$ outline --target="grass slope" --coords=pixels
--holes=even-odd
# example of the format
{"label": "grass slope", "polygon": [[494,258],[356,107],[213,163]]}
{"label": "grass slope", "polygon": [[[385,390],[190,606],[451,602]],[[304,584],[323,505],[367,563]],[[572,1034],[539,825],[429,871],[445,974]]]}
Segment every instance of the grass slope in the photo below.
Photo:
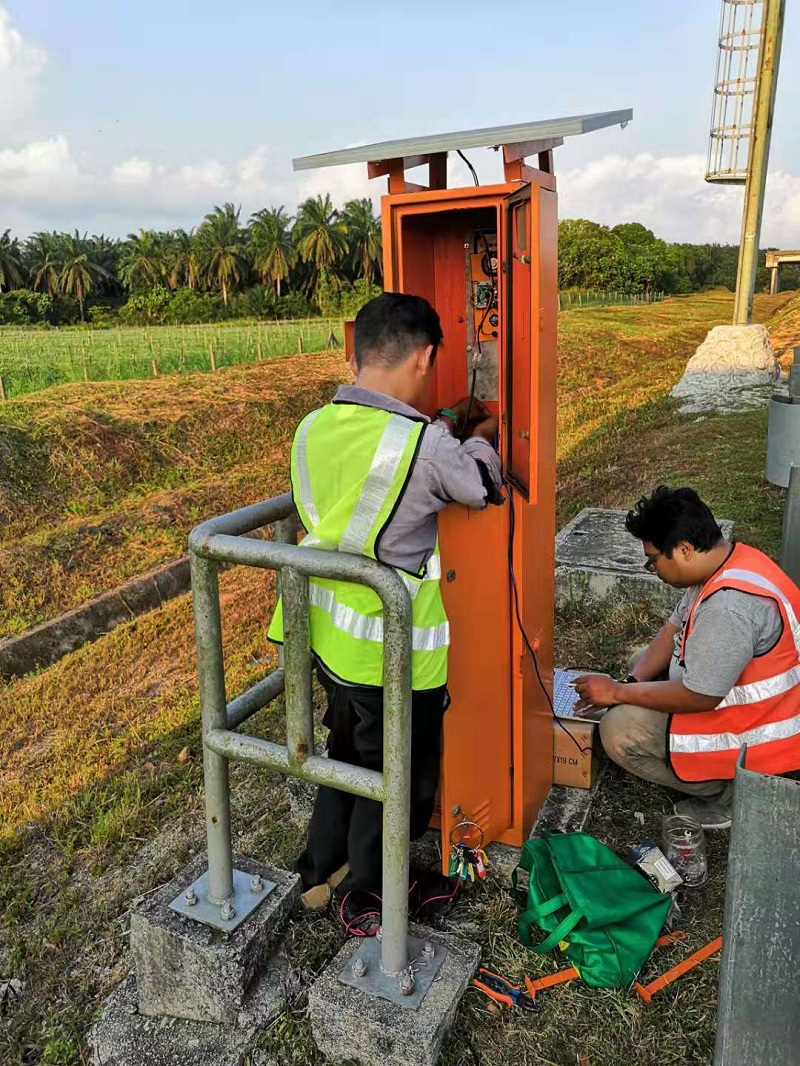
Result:
{"label": "grass slope", "polygon": [[[0,1061],[13,1066],[86,1062],[85,1033],[93,1012],[126,970],[127,903],[162,882],[203,845],[201,758],[190,605],[184,596],[0,692],[0,975],[18,976],[27,983],[22,998],[9,1006],[0,1029]],[[561,520],[586,504],[625,506],[656,480],[691,481],[756,543],[775,549],[780,501],[763,486],[763,415],[682,419],[666,396],[708,326],[729,319],[730,299],[713,294],[637,310],[575,312],[561,316],[559,506]],[[148,430],[131,453],[143,457],[133,473],[107,459],[102,445],[78,439],[79,462],[56,457],[56,440],[68,447],[72,436],[51,397],[30,399],[27,419],[18,406],[0,422],[6,441],[11,423],[44,449],[65,478],[37,477],[38,500],[11,499],[7,523],[19,533],[43,509],[42,533],[76,520],[70,509],[95,492],[85,514],[105,514],[186,494],[176,525],[192,521],[209,494],[222,503],[226,483],[263,497],[276,490],[271,479],[257,492],[259,462],[277,464],[287,431],[264,447],[263,433],[295,418],[314,390],[331,389],[342,372],[340,355],[272,364],[271,372],[290,374],[256,418],[254,392],[278,389],[276,379],[252,379],[262,368],[227,372],[205,385],[183,377],[172,395],[159,380],[146,395],[117,393],[114,386],[89,386],[93,403],[113,406],[113,417]],[[535,1017],[492,1013],[477,993],[466,996],[443,1055],[444,1066],[488,1066],[497,1062],[499,1042],[507,1063],[570,1066],[585,1052],[594,1066],[708,1064],[713,1045],[717,963],[700,967],[646,1008],[624,992],[595,992],[579,985],[552,991]],[[280,865],[290,865],[299,847],[308,810],[309,789],[242,767],[233,773],[237,846]],[[318,1064],[305,1013],[305,989],[342,940],[329,915],[295,919],[288,934],[293,970],[289,1008],[261,1037],[262,1050],[281,1064]],[[273,668],[275,654],[265,640],[265,621],[275,594],[268,575],[237,569],[221,577],[228,693],[240,691]],[[452,922],[482,945],[485,963],[510,976],[553,971],[556,959],[537,959],[520,948],[514,933],[514,914],[500,870],[493,870],[488,883],[460,900]],[[659,620],[631,607],[603,617],[562,617],[558,626],[559,660],[616,671]],[[658,831],[666,798],[657,790],[613,773],[602,790],[589,829],[620,850]],[[715,936],[721,924],[726,838],[711,839],[711,881],[683,899],[688,948],[670,948],[649,965],[657,973]],[[281,707],[276,705],[255,717],[252,730],[282,739]],[[172,469],[152,441],[163,441],[190,455],[197,467]],[[788,300],[758,298],[756,313],[767,322],[778,311],[786,327]],[[82,388],[62,394],[82,425],[88,397]],[[256,425],[256,440],[236,440],[236,425]],[[137,487],[141,471],[151,472],[145,490]],[[112,553],[105,564],[107,573],[118,572]],[[32,478],[42,472],[33,462],[25,468]]]}

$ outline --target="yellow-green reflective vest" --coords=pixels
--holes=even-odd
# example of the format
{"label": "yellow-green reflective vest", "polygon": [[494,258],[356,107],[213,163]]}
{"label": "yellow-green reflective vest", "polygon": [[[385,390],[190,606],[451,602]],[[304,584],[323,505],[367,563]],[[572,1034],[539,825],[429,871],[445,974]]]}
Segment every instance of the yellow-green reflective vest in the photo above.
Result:
{"label": "yellow-green reflective vest", "polygon": [[[291,477],[294,502],[308,534],[301,543],[305,546],[364,555],[375,559],[380,537],[395,511],[411,475],[425,424],[380,409],[350,404],[330,404],[306,416],[296,432],[291,453]],[[374,591],[361,584],[312,577],[309,583],[311,647],[328,672],[350,683],[377,686],[383,685],[383,614],[381,600]],[[412,688],[418,691],[446,684],[449,627],[440,592],[441,567],[438,547],[422,572],[412,575],[396,569],[409,591],[412,603]],[[283,641],[282,608],[279,600],[269,631],[270,640]]]}

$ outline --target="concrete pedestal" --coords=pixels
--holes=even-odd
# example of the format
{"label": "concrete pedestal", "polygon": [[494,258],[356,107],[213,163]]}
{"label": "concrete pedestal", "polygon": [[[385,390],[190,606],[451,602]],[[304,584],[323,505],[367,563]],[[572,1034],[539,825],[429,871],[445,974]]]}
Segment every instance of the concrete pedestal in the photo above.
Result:
{"label": "concrete pedestal", "polygon": [[133,905],[131,916],[131,948],[135,971],[113,991],[89,1036],[94,1066],[241,1066],[258,1033],[283,1010],[286,996],[286,961],[276,952],[284,929],[300,899],[300,877],[238,856],[236,867],[250,874],[258,873],[276,885],[246,920],[230,933],[222,932],[171,911],[168,903],[185,890],[206,869],[206,855],[200,856],[168,883]]}
{"label": "concrete pedestal", "polygon": [[169,903],[201,874],[207,865],[204,854],[155,893],[134,905],[131,917],[131,943],[137,982],[139,1012],[144,1015],[191,1019],[225,1025],[235,1025],[251,985],[276,947],[300,895],[299,875],[263,866],[247,859],[237,859],[236,866],[248,873],[258,872],[276,884],[275,888],[241,926],[227,934],[177,914],[169,908]]}
{"label": "concrete pedestal", "polygon": [[[556,539],[556,603],[559,610],[577,604],[583,606],[600,603],[612,607],[616,604],[646,602],[666,616],[670,614],[681,597],[681,592],[665,584],[655,575],[643,570],[644,556],[640,542],[631,536],[625,528],[626,511],[595,508],[587,508],[582,511],[559,532]],[[730,539],[734,524],[728,520],[719,520],[724,536]]]}
{"label": "concrete pedestal", "polygon": [[309,993],[309,1014],[316,1045],[331,1063],[355,1062],[363,1066],[435,1066],[443,1040],[451,1024],[460,1000],[479,964],[481,951],[477,945],[452,935],[412,926],[409,933],[434,942],[447,950],[447,956],[424,999],[416,1009],[398,1005],[342,983],[338,977],[360,945],[358,940],[349,940],[314,985]]}
{"label": "concrete pedestal", "polygon": [[681,411],[685,413],[698,413],[709,412],[730,413],[766,405],[774,385],[779,377],[779,368],[772,351],[767,327],[756,324],[744,326],[717,326],[712,328],[706,338],[689,361],[680,382],[673,389],[671,395],[681,401]]}
{"label": "concrete pedestal", "polygon": [[278,957],[270,961],[254,984],[234,1025],[218,1025],[213,1023],[143,1015],[138,1011],[135,975],[131,973],[109,996],[101,1016],[90,1031],[88,1039],[92,1052],[92,1066],[245,1066],[251,1049],[261,1031],[281,1013],[285,1004],[285,961]]}

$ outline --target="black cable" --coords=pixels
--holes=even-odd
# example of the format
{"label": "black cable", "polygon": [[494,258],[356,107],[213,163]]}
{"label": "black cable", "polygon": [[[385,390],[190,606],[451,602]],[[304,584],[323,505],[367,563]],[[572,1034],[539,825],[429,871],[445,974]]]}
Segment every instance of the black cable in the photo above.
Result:
{"label": "black cable", "polygon": [[554,720],[567,735],[582,755],[592,750],[590,745],[584,748],[555,713],[553,702],[542,678],[537,656],[528,637],[522,621],[519,600],[519,593],[513,563],[513,549],[515,529],[515,509],[512,488],[504,481],[511,511],[508,553],[508,561],[516,621],[526,647],[532,658],[538,682],[545,696]]}
{"label": "black cable", "polygon": [[458,155],[466,165],[472,174],[475,186],[479,186],[479,180],[475,169],[461,149],[457,150]]}

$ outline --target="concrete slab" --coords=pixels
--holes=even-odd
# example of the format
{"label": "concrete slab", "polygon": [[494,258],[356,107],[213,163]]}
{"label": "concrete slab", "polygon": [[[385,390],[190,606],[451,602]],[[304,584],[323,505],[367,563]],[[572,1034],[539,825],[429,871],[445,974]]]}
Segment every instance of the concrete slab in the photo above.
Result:
{"label": "concrete slab", "polygon": [[138,1009],[135,977],[133,973],[120,983],[108,998],[102,1014],[90,1031],[88,1037],[93,1066],[243,1066],[253,1044],[262,1030],[284,1010],[287,963],[283,957],[277,956],[269,962],[251,990],[234,1026],[226,1026],[205,1022],[142,1015]]}
{"label": "concrete slab", "polygon": [[[571,605],[587,606],[591,603],[647,603],[667,616],[674,608],[681,596],[680,590],[673,589],[643,569],[644,558],[640,542],[625,530],[626,511],[597,508],[586,508],[567,524],[556,536],[556,604],[560,611]],[[729,537],[733,534],[733,522],[722,519],[720,523],[724,536]]]}
{"label": "concrete slab", "polygon": [[251,986],[272,954],[299,899],[301,886],[298,875],[264,865],[244,857],[236,857],[235,866],[249,874],[257,872],[277,885],[245,922],[230,934],[218,931],[175,913],[168,904],[204,871],[207,860],[204,853],[157,891],[134,904],[131,913],[131,944],[137,980],[139,1012],[144,1015],[189,1019],[226,1025],[235,1025]]}
{"label": "concrete slab", "polygon": [[419,1007],[415,1010],[372,996],[340,982],[339,975],[360,946],[358,939],[348,941],[312,987],[309,996],[309,1012],[314,1038],[319,1049],[331,1063],[355,1062],[363,1066],[435,1066],[443,1040],[451,1024],[460,1000],[479,964],[481,951],[478,945],[451,934],[412,925],[409,930],[412,935],[424,937],[445,948],[448,954],[430,989]]}

